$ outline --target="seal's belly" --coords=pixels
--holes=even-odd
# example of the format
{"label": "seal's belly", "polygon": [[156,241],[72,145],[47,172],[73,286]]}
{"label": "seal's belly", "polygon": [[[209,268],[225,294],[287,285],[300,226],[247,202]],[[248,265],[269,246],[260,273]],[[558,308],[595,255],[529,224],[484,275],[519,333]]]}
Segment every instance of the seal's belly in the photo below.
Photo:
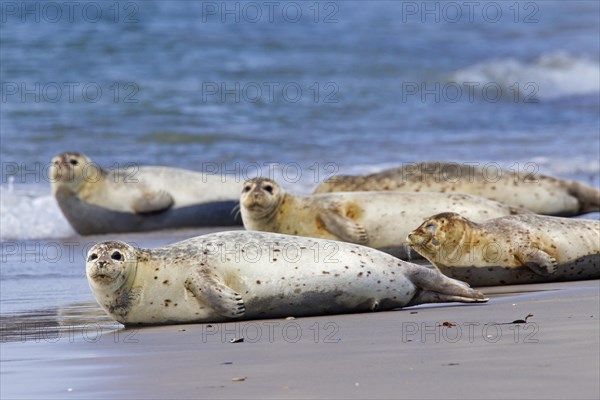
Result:
{"label": "seal's belly", "polygon": [[342,283],[335,286],[327,285],[310,284],[285,288],[269,286],[264,284],[260,289],[254,288],[255,293],[246,300],[246,311],[245,318],[257,318],[320,315],[391,310],[406,305],[413,297],[415,293],[415,287],[410,281],[403,279],[392,282],[385,282],[375,277],[365,277],[365,282],[355,281]]}
{"label": "seal's belly", "polygon": [[559,264],[555,272],[550,276],[542,276],[535,273],[526,267],[507,267],[501,266],[479,267],[439,267],[439,270],[446,275],[455,279],[461,280],[466,282],[473,286],[488,286],[553,282],[593,279],[600,279],[600,253],[582,257],[570,263]]}
{"label": "seal's belly", "polygon": [[180,279],[170,280],[167,285],[163,284],[164,276],[147,284],[137,303],[126,316],[124,324],[163,324],[189,322],[214,322],[295,316],[323,315],[390,310],[404,306],[414,297],[416,290],[414,284],[402,274],[399,270],[385,274],[373,267],[365,266],[364,272],[358,272],[355,268],[346,270],[342,265],[341,270],[322,268],[312,273],[293,274],[278,276],[264,264],[261,269],[255,271],[242,265],[235,265],[238,273],[247,272],[243,278],[225,279],[226,283],[242,296],[246,311],[242,318],[237,319],[227,318],[217,313],[207,304],[193,296],[191,292],[185,289],[184,282]]}

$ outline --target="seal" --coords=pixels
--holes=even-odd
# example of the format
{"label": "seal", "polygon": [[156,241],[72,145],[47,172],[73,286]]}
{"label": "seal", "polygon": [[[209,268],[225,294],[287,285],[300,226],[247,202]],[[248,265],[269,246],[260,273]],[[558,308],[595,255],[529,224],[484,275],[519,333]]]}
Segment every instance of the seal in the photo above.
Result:
{"label": "seal", "polygon": [[317,315],[388,310],[425,303],[456,302],[474,303],[487,301],[483,294],[456,280],[447,277],[433,269],[401,261],[385,253],[358,245],[332,241],[260,232],[230,231],[200,236],[157,249],[137,249],[123,242],[111,241],[96,244],[89,250],[86,265],[87,279],[97,301],[110,317],[125,325],[207,322]]}
{"label": "seal", "polygon": [[447,162],[424,162],[410,164],[364,176],[338,176],[330,178],[318,186],[314,193],[362,191],[378,191],[385,190],[411,192],[427,191],[432,192],[456,192],[481,196],[513,206],[526,208],[537,214],[560,216],[571,216],[600,211],[600,191],[592,187],[576,181],[566,180],[534,173],[506,171],[492,165],[485,167]]}
{"label": "seal", "polygon": [[241,221],[232,212],[238,203],[239,183],[223,181],[220,176],[199,173],[191,171],[166,167],[152,166],[139,167],[132,164],[127,168],[104,170],[82,153],[66,152],[53,158],[50,170],[52,191],[64,215],[76,231],[83,235],[125,232],[140,232],[161,229],[206,226],[224,226],[241,225]]}
{"label": "seal", "polygon": [[265,178],[253,178],[244,183],[240,200],[240,208],[243,222],[246,229],[344,241],[359,244],[378,249],[403,259],[420,258],[419,253],[411,252],[406,238],[409,233],[424,220],[434,214],[446,211],[460,212],[477,221],[482,221],[503,216],[528,212],[527,210],[511,207],[482,197],[460,194],[428,193],[374,192],[331,193],[306,196],[295,196],[285,192],[275,181]]}
{"label": "seal", "polygon": [[426,258],[442,272],[448,276],[465,281],[475,286],[483,286],[592,279],[600,279],[600,221],[533,215],[522,215],[502,217],[478,224],[456,213],[442,213],[431,217],[409,235],[411,246]]}

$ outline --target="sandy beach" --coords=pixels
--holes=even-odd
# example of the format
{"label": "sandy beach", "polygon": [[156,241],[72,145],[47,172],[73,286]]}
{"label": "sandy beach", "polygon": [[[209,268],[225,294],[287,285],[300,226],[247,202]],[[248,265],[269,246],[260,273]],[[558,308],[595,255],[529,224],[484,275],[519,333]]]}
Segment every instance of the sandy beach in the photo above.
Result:
{"label": "sandy beach", "polygon": [[[600,280],[483,288],[491,299],[488,304],[478,305],[451,304],[420,306],[389,312],[290,319],[248,321],[237,323],[181,325],[115,330],[107,323],[51,335],[38,335],[37,340],[2,343],[2,399],[25,398],[157,398],[427,398],[596,399],[600,397]],[[530,314],[526,323],[512,324]],[[244,342],[235,343],[229,340],[243,338]]]}
{"label": "sandy beach", "polygon": [[[399,175],[408,182],[420,174],[417,162],[453,162],[461,168],[435,169],[436,181],[450,184],[442,192],[454,191],[461,180],[474,182],[474,168],[483,169],[492,198],[502,192],[520,208],[524,197],[557,213],[600,221],[600,208],[590,209],[592,194],[566,183],[573,180],[600,190],[600,1],[591,1],[259,1],[28,1],[1,1],[0,70],[0,399],[357,399],[600,399],[600,280],[483,287],[490,300],[484,304],[450,303],[418,306],[393,311],[307,317],[296,315],[278,319],[131,328],[115,323],[97,303],[85,275],[89,249],[100,241],[121,240],[135,247],[156,248],[201,235],[244,227],[199,227],[141,233],[137,223],[176,214],[185,227],[188,220],[172,210],[198,196],[196,184],[159,171],[146,176],[141,167],[156,166],[183,169],[235,181],[240,194],[246,179],[272,177],[290,195],[310,195],[322,183],[348,174],[365,176],[400,167],[409,168],[380,180],[387,190]],[[59,164],[82,174],[66,174],[81,199],[94,207],[60,208],[52,160],[64,152],[80,152],[110,174],[105,176],[77,157]],[[317,217],[317,230],[325,227],[365,239],[336,203]],[[539,193],[523,185],[548,182],[537,174],[561,179],[565,185]],[[111,221],[83,237],[76,229],[103,214]],[[391,202],[380,211],[398,242],[407,239],[394,224]],[[138,233],[100,235],[126,222]],[[200,185],[202,194],[218,197],[221,187]],[[295,212],[291,220],[304,224],[308,219]],[[349,210],[350,219],[369,213]],[[508,175],[515,185],[500,185]],[[101,184],[110,175],[115,185]]]}

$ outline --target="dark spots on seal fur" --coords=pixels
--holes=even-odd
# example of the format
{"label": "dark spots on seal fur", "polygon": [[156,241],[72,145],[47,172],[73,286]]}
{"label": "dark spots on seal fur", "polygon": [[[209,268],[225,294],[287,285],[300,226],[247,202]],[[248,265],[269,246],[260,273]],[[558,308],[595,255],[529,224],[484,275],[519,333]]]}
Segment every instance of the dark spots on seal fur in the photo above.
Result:
{"label": "dark spots on seal fur", "polygon": [[360,272],[356,275],[359,277],[363,276],[363,274],[364,273]]}
{"label": "dark spots on seal fur", "polygon": [[256,280],[256,284],[259,284],[260,286],[261,282],[260,280]]}
{"label": "dark spots on seal fur", "polygon": [[154,276],[154,279],[157,280],[159,278],[156,276]]}
{"label": "dark spots on seal fur", "polygon": [[167,279],[168,280],[164,280],[162,283],[165,285],[169,284],[169,280]]}
{"label": "dark spots on seal fur", "polygon": [[326,271],[322,271],[322,274],[330,274],[330,272]]}
{"label": "dark spots on seal fur", "polygon": [[170,306],[169,305],[172,301],[169,299],[165,299],[164,302],[164,306],[166,307]]}

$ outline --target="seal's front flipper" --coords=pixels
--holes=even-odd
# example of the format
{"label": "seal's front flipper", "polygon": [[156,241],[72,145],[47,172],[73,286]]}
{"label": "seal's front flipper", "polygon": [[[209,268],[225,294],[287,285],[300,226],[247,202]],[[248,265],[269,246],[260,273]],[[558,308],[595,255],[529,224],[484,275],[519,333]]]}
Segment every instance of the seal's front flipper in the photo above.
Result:
{"label": "seal's front flipper", "polygon": [[172,196],[167,192],[163,190],[152,192],[146,192],[135,200],[132,205],[132,209],[138,214],[158,212],[166,210],[170,208],[174,204],[174,200]]}
{"label": "seal's front flipper", "polygon": [[216,277],[208,273],[195,273],[185,281],[185,287],[190,291],[201,301],[205,303],[220,315],[231,318],[240,318],[245,312],[245,305],[241,296],[232,289],[224,284]]}
{"label": "seal's front flipper", "polygon": [[468,284],[448,277],[436,270],[414,264],[404,263],[402,272],[421,290],[411,301],[408,305],[412,305],[435,302],[448,302],[452,301],[463,302],[484,302],[488,301],[484,294],[477,290],[471,289]]}
{"label": "seal's front flipper", "polygon": [[367,244],[369,239],[365,228],[351,219],[344,216],[340,211],[340,207],[333,205],[320,211],[317,218],[323,223],[325,229],[329,232],[345,241],[358,244]]}
{"label": "seal's front flipper", "polygon": [[540,249],[531,247],[525,249],[518,254],[517,257],[523,264],[537,274],[543,276],[549,276],[553,274],[557,267],[557,261],[551,255]]}

